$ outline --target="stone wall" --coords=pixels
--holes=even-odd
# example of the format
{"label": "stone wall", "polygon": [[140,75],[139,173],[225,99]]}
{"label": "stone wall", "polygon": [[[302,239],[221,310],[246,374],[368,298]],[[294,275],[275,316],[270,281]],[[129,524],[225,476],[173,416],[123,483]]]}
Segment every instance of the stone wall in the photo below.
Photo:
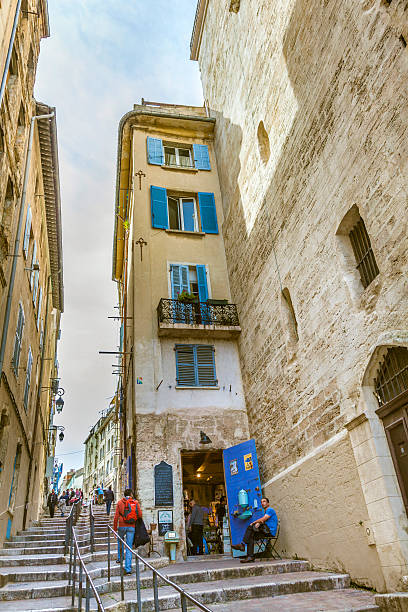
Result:
{"label": "stone wall", "polygon": [[[408,114],[406,82],[408,67],[404,2],[311,0],[269,1],[245,0],[237,13],[228,11],[227,3],[209,0],[199,58],[205,97],[217,120],[215,145],[225,216],[223,227],[232,296],[238,306],[242,332],[239,345],[251,433],[256,438],[263,479],[268,481],[344,430],[344,423],[357,413],[363,375],[372,351],[382,333],[407,329],[407,127]],[[351,207],[356,206],[367,228],[380,273],[364,291],[341,237],[341,223]],[[336,531],[343,511],[340,500],[331,513],[324,486],[307,492],[329,515],[328,534]],[[361,575],[341,544],[328,535],[320,540],[356,579]],[[351,457],[335,449],[340,472],[349,469],[356,473]],[[350,522],[359,524],[361,509],[357,503]],[[321,469],[322,483],[331,484],[330,470]],[[350,483],[350,495],[356,495],[357,484]],[[287,512],[293,513],[293,503],[288,501]]]}

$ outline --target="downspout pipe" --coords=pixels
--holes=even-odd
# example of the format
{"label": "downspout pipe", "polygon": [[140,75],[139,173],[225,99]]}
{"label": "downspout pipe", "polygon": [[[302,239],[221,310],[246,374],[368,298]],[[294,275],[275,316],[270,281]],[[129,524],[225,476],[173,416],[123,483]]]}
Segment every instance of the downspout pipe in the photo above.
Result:
{"label": "downspout pipe", "polygon": [[15,38],[17,28],[21,9],[22,0],[18,0],[14,19],[13,26],[9,43],[8,51],[4,68],[0,89],[0,109],[2,104],[5,90],[7,82],[7,78],[9,70],[12,54]]}
{"label": "downspout pipe", "polygon": [[8,332],[16,271],[21,239],[21,232],[23,221],[25,207],[32,149],[35,121],[42,119],[50,119],[54,117],[54,113],[50,113],[43,115],[34,115],[31,119],[29,139],[25,166],[23,188],[16,234],[10,278],[8,290],[6,309],[4,319],[0,349],[0,380],[3,371],[4,361]]}

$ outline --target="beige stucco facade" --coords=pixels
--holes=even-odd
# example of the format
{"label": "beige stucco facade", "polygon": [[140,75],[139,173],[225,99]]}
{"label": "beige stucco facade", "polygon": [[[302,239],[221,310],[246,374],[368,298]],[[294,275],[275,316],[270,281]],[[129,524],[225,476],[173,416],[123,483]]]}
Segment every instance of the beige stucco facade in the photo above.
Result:
{"label": "beige stucco facade", "polygon": [[[180,536],[178,555],[186,554],[182,472],[182,452],[221,450],[248,439],[248,428],[236,338],[240,332],[238,322],[227,321],[222,325],[204,320],[171,320],[178,303],[172,283],[172,268],[182,266],[190,270],[190,287],[197,266],[204,267],[209,300],[231,301],[222,230],[223,216],[216,161],[213,147],[214,121],[207,116],[205,109],[161,104],[152,106],[147,104],[134,107],[121,121],[118,163],[118,193],[114,253],[114,278],[124,281],[119,287],[122,320],[125,324],[122,347],[124,351],[122,387],[124,461],[128,468],[127,482],[133,486],[142,505],[146,523],[158,523],[158,510],[165,509],[173,510],[173,526]],[[216,379],[215,384],[183,386],[177,377],[175,347],[180,344],[212,346],[214,352]],[[195,230],[153,227],[152,213],[151,186],[164,188],[173,196],[191,198],[195,203]],[[197,169],[191,159],[191,168],[174,165],[149,163],[147,140],[150,136],[174,147],[181,146],[193,153],[193,145],[204,145],[208,149],[210,170]],[[173,469],[173,506],[156,506],[154,486],[154,468],[163,461]],[[213,195],[219,231],[212,233],[205,232],[202,212],[198,199],[201,192]],[[200,442],[200,430],[212,440],[205,448]],[[128,207],[124,206],[121,190],[126,190]],[[163,536],[154,545],[163,551]]]}
{"label": "beige stucco facade", "polygon": [[104,490],[111,486],[117,500],[120,493],[120,435],[115,400],[106,412],[97,422],[92,428],[85,442],[85,449],[83,479],[83,491],[85,499],[91,498],[95,488],[102,486]]}
{"label": "beige stucco facade", "polygon": [[[0,8],[1,68],[7,82],[0,110],[1,145],[0,162],[0,333],[2,337],[0,395],[0,543],[38,518],[47,492],[45,477],[47,461],[52,465],[55,443],[55,431],[50,431],[55,410],[55,396],[52,390],[52,379],[58,378],[57,344],[60,333],[60,317],[63,307],[61,222],[55,109],[33,100],[35,73],[41,37],[48,36],[47,3],[38,2],[38,16],[30,15],[24,2],[18,20],[10,67],[5,72],[5,64],[17,2],[3,2]],[[31,117],[48,114],[48,119],[35,120],[32,131],[32,148],[28,151]],[[24,175],[28,181],[24,190]]]}
{"label": "beige stucco facade", "polygon": [[[232,298],[237,303],[242,331],[238,344],[251,433],[256,439],[265,491],[281,517],[281,545],[286,554],[310,558],[316,567],[343,568],[356,582],[382,590],[405,589],[408,559],[408,523],[397,475],[374,393],[374,379],[388,347],[407,347],[407,98],[404,86],[408,67],[407,24],[402,1],[369,0],[365,2],[272,1],[223,2],[199,0],[192,42],[192,58],[199,62],[206,102],[216,122],[215,145],[224,214],[223,230]],[[352,219],[359,214],[365,225],[380,273],[363,288],[348,237]]]}

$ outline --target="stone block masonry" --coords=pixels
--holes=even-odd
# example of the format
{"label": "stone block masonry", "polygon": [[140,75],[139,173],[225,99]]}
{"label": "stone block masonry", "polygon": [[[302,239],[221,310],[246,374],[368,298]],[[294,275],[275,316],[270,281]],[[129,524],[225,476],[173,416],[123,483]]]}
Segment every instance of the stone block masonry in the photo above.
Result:
{"label": "stone block masonry", "polygon": [[[353,2],[294,0],[287,2],[249,0],[241,3],[238,12],[229,12],[225,4],[209,0],[198,55],[205,97],[217,122],[215,145],[225,217],[223,228],[232,297],[237,304],[242,330],[239,347],[251,434],[256,438],[264,482],[274,481],[266,488],[277,498],[288,527],[287,537],[299,551],[307,551],[311,532],[320,545],[308,552],[318,566],[343,566],[354,578],[377,588],[402,588],[402,576],[407,572],[407,557],[400,553],[405,546],[407,522],[400,493],[394,515],[399,543],[393,545],[398,566],[366,544],[360,560],[351,558],[338,531],[346,512],[352,532],[357,533],[359,522],[367,519],[361,484],[363,467],[357,471],[354,452],[346,441],[332,444],[330,454],[314,455],[314,451],[343,433],[345,424],[365,409],[372,412],[371,428],[381,425],[373,403],[367,402],[362,390],[363,378],[374,349],[386,334],[392,345],[407,327],[407,127],[408,113],[406,83],[408,71],[408,52],[405,44],[407,17],[405,3],[398,0]],[[342,220],[356,206],[365,225],[380,272],[365,290],[341,236]],[[306,457],[311,479],[302,471],[298,478],[278,480],[280,475]],[[393,476],[388,449],[376,458],[380,473]],[[373,511],[374,534],[383,545],[380,514]],[[294,520],[299,506],[310,519],[310,525]],[[395,533],[390,528],[388,544],[395,542]],[[321,528],[321,511],[328,520]],[[383,429],[377,434],[385,440]]]}

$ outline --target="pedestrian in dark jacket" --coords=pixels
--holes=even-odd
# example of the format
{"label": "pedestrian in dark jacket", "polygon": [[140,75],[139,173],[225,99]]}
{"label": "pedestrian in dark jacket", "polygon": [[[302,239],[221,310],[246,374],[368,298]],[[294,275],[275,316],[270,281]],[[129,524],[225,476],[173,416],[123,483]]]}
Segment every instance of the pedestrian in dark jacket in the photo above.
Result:
{"label": "pedestrian in dark jacket", "polygon": [[111,506],[114,500],[114,494],[110,485],[108,489],[104,491],[104,500],[106,504],[106,509],[108,517],[110,514]]}
{"label": "pedestrian in dark jacket", "polygon": [[53,489],[49,495],[48,496],[47,505],[49,509],[51,519],[52,518],[54,517],[55,506],[57,505],[58,501],[58,497]]}

